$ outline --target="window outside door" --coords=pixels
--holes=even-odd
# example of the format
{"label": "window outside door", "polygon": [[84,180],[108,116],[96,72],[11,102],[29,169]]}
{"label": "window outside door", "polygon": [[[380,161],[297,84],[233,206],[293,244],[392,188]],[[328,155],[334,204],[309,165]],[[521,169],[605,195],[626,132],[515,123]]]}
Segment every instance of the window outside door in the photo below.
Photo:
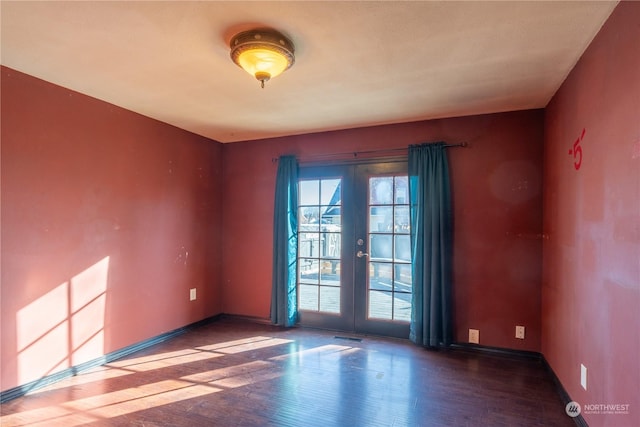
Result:
{"label": "window outside door", "polygon": [[408,338],[411,312],[411,293],[412,289],[409,226],[408,186],[405,162],[392,162],[315,168],[300,168],[298,224],[298,304],[300,324],[338,330]]}

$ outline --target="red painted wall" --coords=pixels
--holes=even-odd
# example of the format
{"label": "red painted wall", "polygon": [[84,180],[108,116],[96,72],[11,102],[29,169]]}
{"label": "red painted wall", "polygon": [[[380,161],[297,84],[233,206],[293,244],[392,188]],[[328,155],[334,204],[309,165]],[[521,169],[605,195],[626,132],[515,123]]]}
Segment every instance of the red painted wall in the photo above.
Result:
{"label": "red painted wall", "polygon": [[[3,67],[1,85],[2,199],[1,348],[2,391],[216,314],[221,311],[219,227],[221,219],[221,144]],[[189,302],[189,288],[197,287],[197,301]]]}
{"label": "red painted wall", "polygon": [[[443,140],[452,143],[467,141],[471,147],[449,149],[455,217],[455,306],[456,340],[467,342],[469,328],[480,329],[480,341],[483,345],[540,351],[540,307],[542,199],[542,167],[543,111],[529,111],[409,123],[229,144],[223,146],[223,199],[223,312],[265,318],[269,316],[271,283],[273,198],[277,164],[271,161],[282,154],[294,154],[303,159],[312,159],[323,154],[402,147],[419,142]],[[515,325],[526,325],[527,335],[525,341],[515,339]]]}
{"label": "red painted wall", "polygon": [[[583,416],[590,426],[640,426],[640,2],[622,2],[617,7],[546,109],[545,121],[544,230],[549,237],[544,243],[544,262],[542,296],[542,351],[571,397],[583,406]],[[586,414],[585,404],[629,404],[629,415]],[[580,385],[580,363],[587,367],[587,392]],[[577,139],[578,153],[574,161],[574,144]]]}

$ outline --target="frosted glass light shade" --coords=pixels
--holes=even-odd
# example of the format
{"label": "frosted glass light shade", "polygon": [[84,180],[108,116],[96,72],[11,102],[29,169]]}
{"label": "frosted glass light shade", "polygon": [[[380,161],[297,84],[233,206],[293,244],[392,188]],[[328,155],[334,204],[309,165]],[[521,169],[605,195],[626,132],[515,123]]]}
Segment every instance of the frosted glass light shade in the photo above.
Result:
{"label": "frosted glass light shade", "polygon": [[234,62],[250,74],[260,81],[263,87],[265,82],[272,78],[277,76],[292,66],[294,62],[294,47],[290,40],[274,30],[264,29],[243,32],[233,37],[230,44],[231,50],[230,56]]}
{"label": "frosted glass light shade", "polygon": [[264,73],[268,74],[270,78],[276,77],[288,68],[289,64],[286,57],[277,52],[259,48],[247,50],[241,53],[238,58],[238,62],[243,69],[253,76],[257,76],[260,73]]}

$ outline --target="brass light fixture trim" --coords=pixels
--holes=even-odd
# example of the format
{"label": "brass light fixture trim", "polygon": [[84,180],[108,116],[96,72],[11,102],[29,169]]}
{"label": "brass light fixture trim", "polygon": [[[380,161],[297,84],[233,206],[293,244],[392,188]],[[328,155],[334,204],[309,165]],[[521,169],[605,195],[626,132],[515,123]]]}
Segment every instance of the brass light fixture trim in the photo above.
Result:
{"label": "brass light fixture trim", "polygon": [[232,37],[230,44],[231,51],[230,56],[234,63],[235,63],[261,82],[261,87],[264,88],[264,83],[274,77],[289,69],[295,63],[294,50],[294,45],[290,40],[279,32],[275,30],[267,28],[261,28],[242,32]]}

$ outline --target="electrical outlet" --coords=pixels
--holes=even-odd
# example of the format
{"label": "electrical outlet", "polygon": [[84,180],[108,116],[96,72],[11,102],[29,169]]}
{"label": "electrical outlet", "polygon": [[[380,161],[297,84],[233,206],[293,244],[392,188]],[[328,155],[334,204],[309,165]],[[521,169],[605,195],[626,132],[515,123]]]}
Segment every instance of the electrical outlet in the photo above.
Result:
{"label": "electrical outlet", "polygon": [[479,330],[475,329],[469,329],[469,341],[470,343],[479,344]]}
{"label": "electrical outlet", "polygon": [[525,339],[525,327],[523,326],[516,326],[515,333],[515,337],[519,339]]}
{"label": "electrical outlet", "polygon": [[192,301],[196,300],[196,288],[191,288],[190,291],[190,301]]}
{"label": "electrical outlet", "polygon": [[580,383],[584,390],[587,390],[587,369],[585,365],[581,364],[581,370]]}

